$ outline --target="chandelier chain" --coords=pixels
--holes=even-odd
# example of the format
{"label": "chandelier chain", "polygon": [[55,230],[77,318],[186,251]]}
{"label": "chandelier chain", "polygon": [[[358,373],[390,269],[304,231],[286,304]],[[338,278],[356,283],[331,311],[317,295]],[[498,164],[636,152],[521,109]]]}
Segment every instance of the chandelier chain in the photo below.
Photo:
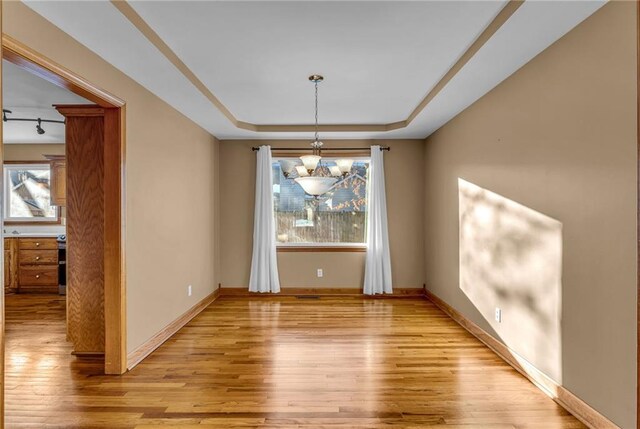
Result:
{"label": "chandelier chain", "polygon": [[317,142],[319,141],[318,122],[318,81],[315,81],[315,141]]}

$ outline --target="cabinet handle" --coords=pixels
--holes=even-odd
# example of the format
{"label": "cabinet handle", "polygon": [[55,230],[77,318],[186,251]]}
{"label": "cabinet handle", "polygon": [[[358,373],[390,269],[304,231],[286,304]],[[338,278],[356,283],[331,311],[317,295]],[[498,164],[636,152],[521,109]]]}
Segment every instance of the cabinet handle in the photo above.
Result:
{"label": "cabinet handle", "polygon": [[40,277],[40,274],[38,274],[34,277],[37,279],[41,278]]}
{"label": "cabinet handle", "polygon": [[35,243],[36,247],[39,247],[41,245],[39,244],[41,243],[37,242]]}
{"label": "cabinet handle", "polygon": [[39,261],[40,260],[40,256],[36,256],[35,259],[37,261]]}

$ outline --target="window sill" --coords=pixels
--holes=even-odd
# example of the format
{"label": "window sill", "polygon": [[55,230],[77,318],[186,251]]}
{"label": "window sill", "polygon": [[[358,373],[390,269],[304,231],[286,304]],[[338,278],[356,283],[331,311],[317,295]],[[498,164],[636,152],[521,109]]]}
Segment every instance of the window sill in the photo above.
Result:
{"label": "window sill", "polygon": [[366,252],[367,248],[366,245],[280,245],[275,249],[279,252]]}

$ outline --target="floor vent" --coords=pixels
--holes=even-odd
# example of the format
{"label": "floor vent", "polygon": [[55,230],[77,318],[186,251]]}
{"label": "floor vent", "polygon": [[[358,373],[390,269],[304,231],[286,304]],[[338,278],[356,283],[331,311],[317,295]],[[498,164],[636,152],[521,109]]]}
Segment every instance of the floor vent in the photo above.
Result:
{"label": "floor vent", "polygon": [[296,298],[299,299],[320,299],[320,296],[316,295],[297,295]]}

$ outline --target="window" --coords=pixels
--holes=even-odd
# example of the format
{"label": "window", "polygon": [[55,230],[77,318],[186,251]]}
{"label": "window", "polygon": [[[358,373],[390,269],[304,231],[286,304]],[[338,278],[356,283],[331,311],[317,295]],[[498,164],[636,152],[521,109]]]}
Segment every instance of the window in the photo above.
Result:
{"label": "window", "polygon": [[5,221],[16,222],[58,222],[58,212],[56,207],[51,205],[50,194],[50,166],[46,164],[13,164],[4,166],[4,180],[5,186],[4,211]]}
{"label": "window", "polygon": [[[273,177],[273,192],[277,242],[277,246],[362,246],[366,244],[367,184],[369,158],[352,158],[354,163],[349,176],[337,182],[331,190],[317,199],[305,193],[299,184],[291,178],[284,178],[279,160],[294,160],[294,158],[279,158],[274,160],[272,169]],[[336,165],[335,158],[322,157],[322,168],[328,171],[328,167]]]}

